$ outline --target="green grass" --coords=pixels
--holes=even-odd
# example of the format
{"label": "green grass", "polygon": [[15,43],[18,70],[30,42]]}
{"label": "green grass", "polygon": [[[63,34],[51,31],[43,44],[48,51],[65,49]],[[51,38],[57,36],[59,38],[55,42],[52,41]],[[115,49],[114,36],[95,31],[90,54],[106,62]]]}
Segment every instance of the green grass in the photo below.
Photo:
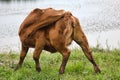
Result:
{"label": "green grass", "polygon": [[66,68],[65,72],[63,75],[59,75],[58,72],[61,62],[62,56],[58,53],[51,54],[43,52],[41,55],[40,62],[42,70],[40,73],[36,72],[35,68],[35,64],[33,59],[32,58],[32,54],[30,53],[28,53],[26,57],[23,65],[22,68],[17,71],[14,71],[14,67],[15,67],[19,59],[19,54],[15,52],[11,52],[7,54],[8,53],[0,53],[0,80],[120,80],[120,50],[115,49],[115,50],[110,51],[106,50],[98,50],[94,48],[93,49],[93,55],[95,59],[95,60],[99,66],[101,70],[101,74],[98,74],[94,73],[93,67],[91,63],[86,58],[81,50],[74,50],[72,51],[68,62]]}

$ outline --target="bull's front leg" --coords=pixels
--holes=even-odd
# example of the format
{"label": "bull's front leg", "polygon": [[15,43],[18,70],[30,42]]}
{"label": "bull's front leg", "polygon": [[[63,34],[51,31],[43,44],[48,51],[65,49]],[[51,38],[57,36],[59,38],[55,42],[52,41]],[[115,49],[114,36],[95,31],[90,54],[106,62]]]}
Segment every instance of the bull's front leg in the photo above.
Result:
{"label": "bull's front leg", "polygon": [[85,55],[92,64],[93,64],[95,72],[99,72],[100,73],[101,72],[99,68],[93,58],[92,53],[90,48],[86,37],[79,24],[77,24],[77,25],[74,29],[74,33],[73,38],[78,45],[80,45],[80,46],[82,49]]}
{"label": "bull's front leg", "polygon": [[35,50],[33,54],[33,58],[35,62],[36,67],[36,71],[40,72],[41,70],[40,66],[39,59],[42,49],[35,48]]}
{"label": "bull's front leg", "polygon": [[[44,47],[45,42],[43,41],[45,41],[43,35],[41,33],[41,35],[37,40],[36,38],[36,42],[35,49],[33,54],[33,58],[35,62],[36,67],[36,71],[40,72],[41,71],[40,62],[39,61],[40,55]],[[42,37],[42,38],[41,39],[41,37]]]}
{"label": "bull's front leg", "polygon": [[39,59],[41,53],[43,48],[42,46],[40,47],[36,46],[33,54],[33,58],[35,62],[36,67],[36,71],[40,72],[41,70]]}
{"label": "bull's front leg", "polygon": [[24,46],[23,43],[21,47],[22,49],[20,54],[20,58],[16,68],[14,69],[17,70],[22,66],[22,65],[25,57],[27,53],[29,48]]}

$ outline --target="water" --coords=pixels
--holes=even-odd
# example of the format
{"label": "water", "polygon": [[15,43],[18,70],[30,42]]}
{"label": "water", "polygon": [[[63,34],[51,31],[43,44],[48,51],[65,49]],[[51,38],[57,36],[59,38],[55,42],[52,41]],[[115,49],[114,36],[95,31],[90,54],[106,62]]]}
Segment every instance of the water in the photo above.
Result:
{"label": "water", "polygon": [[[20,51],[20,42],[18,36],[18,30],[20,25],[29,12],[35,8],[44,8],[51,7],[57,9],[63,9],[67,11],[71,11],[73,14],[74,15],[79,18],[81,24],[84,31],[87,36],[87,37],[91,47],[96,46],[97,43],[101,44],[101,47],[105,48],[107,47],[106,44],[109,45],[109,46],[111,49],[116,48],[120,49],[120,40],[119,36],[120,32],[120,1],[118,0],[51,0],[53,1],[47,0],[27,0],[23,1],[19,0],[0,0],[0,51],[8,51],[12,50],[16,51]],[[75,47],[76,45],[77,44],[73,43],[72,47]]]}

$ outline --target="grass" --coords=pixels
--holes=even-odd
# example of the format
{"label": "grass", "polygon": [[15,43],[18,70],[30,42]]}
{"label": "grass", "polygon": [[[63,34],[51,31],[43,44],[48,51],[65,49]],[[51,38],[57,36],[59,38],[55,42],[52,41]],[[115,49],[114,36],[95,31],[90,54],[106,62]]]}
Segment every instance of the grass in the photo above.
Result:
{"label": "grass", "polygon": [[72,51],[68,62],[66,68],[65,72],[63,75],[59,75],[58,72],[61,62],[61,56],[59,53],[51,54],[44,52],[41,55],[40,62],[42,70],[40,73],[36,72],[35,68],[35,64],[33,59],[32,58],[32,54],[30,53],[28,53],[26,57],[23,65],[22,68],[17,71],[14,71],[14,67],[15,67],[19,59],[19,54],[15,52],[11,52],[7,54],[8,53],[0,53],[0,80],[120,80],[120,50],[115,49],[113,50],[99,50],[95,48],[93,48],[93,55],[102,72],[99,74],[94,73],[93,67],[91,63],[86,58],[81,50],[74,50]]}

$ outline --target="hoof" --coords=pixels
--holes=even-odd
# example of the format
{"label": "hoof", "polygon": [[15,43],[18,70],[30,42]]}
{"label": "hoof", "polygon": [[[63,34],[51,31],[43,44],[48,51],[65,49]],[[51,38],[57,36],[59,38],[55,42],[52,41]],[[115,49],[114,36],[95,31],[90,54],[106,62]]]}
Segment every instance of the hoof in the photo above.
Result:
{"label": "hoof", "polygon": [[95,72],[96,73],[101,73],[101,70],[97,67],[94,68]]}
{"label": "hoof", "polygon": [[59,73],[59,74],[63,74],[65,72],[60,70]]}
{"label": "hoof", "polygon": [[40,68],[36,68],[36,71],[39,72],[42,70]]}
{"label": "hoof", "polygon": [[96,70],[95,73],[101,73],[101,72],[100,68],[99,70]]}
{"label": "hoof", "polygon": [[21,66],[19,65],[17,65],[14,70],[15,71],[21,68]]}

